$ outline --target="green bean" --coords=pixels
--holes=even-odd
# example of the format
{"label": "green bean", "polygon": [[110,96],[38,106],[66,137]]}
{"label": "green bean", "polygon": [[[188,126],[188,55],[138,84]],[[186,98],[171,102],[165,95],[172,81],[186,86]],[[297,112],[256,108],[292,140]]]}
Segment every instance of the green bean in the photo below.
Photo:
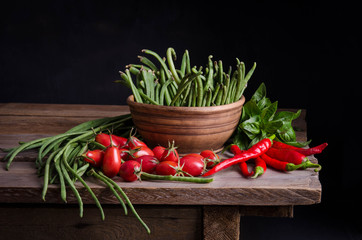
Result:
{"label": "green bean", "polygon": [[203,183],[209,183],[213,181],[213,178],[194,177],[175,176],[171,175],[158,175],[142,172],[141,177],[143,179],[161,180],[178,181],[186,182]]}
{"label": "green bean", "polygon": [[191,85],[189,84],[186,89],[185,92],[185,93],[182,97],[182,99],[180,103],[180,106],[185,106],[186,102],[191,91]]}
{"label": "green bean", "polygon": [[145,94],[141,91],[140,92],[140,88],[139,90],[140,96],[151,103],[152,104],[156,105],[160,105],[160,104],[152,99],[147,95]]}
{"label": "green bean", "polygon": [[186,64],[185,75],[187,74],[191,74],[191,67],[190,58],[188,50],[185,50],[186,60]]}
{"label": "green bean", "polygon": [[201,79],[200,76],[198,76],[196,77],[197,89],[198,89],[197,94],[198,92],[197,101],[197,106],[200,107],[202,106],[203,102],[204,95],[203,92],[204,91],[203,88],[203,84]]}
{"label": "green bean", "polygon": [[160,101],[160,95],[161,85],[160,83],[156,83],[155,88],[155,100],[158,104]]}
{"label": "green bean", "polygon": [[108,123],[116,120],[121,119],[130,115],[128,114],[124,115],[112,117],[109,117],[92,120],[82,123],[68,130],[66,133],[77,132],[89,130],[92,128],[94,128]]}
{"label": "green bean", "polygon": [[179,77],[175,68],[174,63],[172,58],[173,56],[176,61],[176,53],[174,49],[172,48],[168,48],[166,53],[167,59],[168,64],[171,72],[177,84],[180,84],[181,81]]}
{"label": "green bean", "polygon": [[189,84],[201,74],[202,73],[197,73],[199,74],[194,74],[188,75],[186,80],[184,80],[182,84],[179,88],[175,96],[172,100],[170,104],[170,105],[174,105],[175,101],[176,102],[183,92],[187,87],[188,83]]}
{"label": "green bean", "polygon": [[[137,75],[139,72],[141,70],[133,66],[132,66],[130,67],[129,68],[130,73],[135,74],[133,75]],[[142,65],[141,69],[144,69]]]}
{"label": "green bean", "polygon": [[68,171],[71,172],[73,176],[74,176],[80,181],[90,194],[95,202],[96,205],[99,209],[101,213],[101,217],[103,221],[105,218],[104,212],[102,207],[98,199],[94,193],[85,181],[70,167],[67,161],[63,158],[61,159],[63,160],[62,162]]}
{"label": "green bean", "polygon": [[42,198],[45,202],[45,196],[48,188],[49,180],[49,172],[50,164],[54,157],[55,157],[59,150],[51,153],[46,162],[44,170],[43,188],[42,193]]}
{"label": "green bean", "polygon": [[80,177],[84,175],[84,174],[88,169],[89,165],[90,167],[89,163],[87,163],[85,164],[79,168],[78,168],[76,172]]}
{"label": "green bean", "polygon": [[212,95],[212,91],[213,90],[209,89],[207,95],[208,96],[204,99],[206,99],[205,106],[210,106],[211,105]]}
{"label": "green bean", "polygon": [[167,95],[168,91],[168,85],[172,83],[173,81],[173,79],[168,79],[162,87],[160,93],[160,105],[164,105],[164,100],[168,106],[169,104],[170,106],[171,100],[171,99],[169,95]]}
{"label": "green bean", "polygon": [[230,76],[227,74],[225,74],[224,79],[225,80],[224,83],[225,81],[224,86],[224,91],[222,100],[221,105],[222,105],[226,104],[228,95],[229,94],[230,80]]}
{"label": "green bean", "polygon": [[228,92],[227,100],[226,104],[229,104],[233,102],[235,97],[234,94],[236,87],[236,80],[232,78],[231,78],[230,82],[230,86]]}
{"label": "green bean", "polygon": [[[6,165],[6,170],[9,170],[9,168],[16,155],[27,148],[28,147],[29,147],[33,144],[35,144],[39,142],[41,142],[48,139],[49,138],[40,138],[42,139],[37,139],[23,144],[18,147],[12,152],[11,151],[11,155],[9,155],[9,157],[8,161]],[[5,157],[6,159],[8,158],[6,157]]]}
{"label": "green bean", "polygon": [[223,92],[220,104],[218,105],[224,105],[226,101],[228,93],[228,90],[226,85],[224,85],[222,91],[223,89]]}
{"label": "green bean", "polygon": [[[54,146],[61,143],[66,138],[71,136],[83,134],[85,132],[72,132],[70,133],[65,133],[61,134],[51,137],[45,142],[43,144],[39,150],[38,153],[38,157],[37,161],[38,161],[41,163],[42,158],[50,151],[54,148]],[[46,147],[49,145],[49,148]],[[46,151],[43,150],[46,149]]]}
{"label": "green bean", "polygon": [[235,96],[234,101],[238,101],[239,99],[240,93],[242,92],[242,88],[244,87],[246,83],[245,81],[243,67],[244,63],[241,63],[238,58],[237,60],[236,58],[237,62],[237,81],[236,92]]}
{"label": "green bean", "polygon": [[182,75],[182,77],[185,76],[186,72],[187,56],[186,50],[184,54],[183,55],[181,63],[180,71]]}
{"label": "green bean", "polygon": [[144,70],[141,70],[141,73],[144,80],[145,84],[146,95],[151,99],[153,100],[154,98],[154,91],[153,82],[153,78],[151,79],[149,75],[149,72]]}
{"label": "green bean", "polygon": [[64,178],[63,173],[60,166],[60,161],[55,161],[54,166],[55,164],[55,168],[58,174],[60,184],[61,192],[61,198],[65,203],[67,202],[66,197],[66,190]]}
{"label": "green bean", "polygon": [[220,91],[219,89],[218,94],[216,98],[216,99],[215,103],[218,107],[221,103],[224,90],[224,86],[222,83],[220,86]]}
{"label": "green bean", "polygon": [[149,234],[151,233],[150,229],[149,228],[145,223],[140,217],[137,212],[134,208],[131,202],[128,197],[124,192],[118,185],[118,184],[111,179],[106,176],[101,172],[98,173],[103,177],[117,189],[121,194],[126,201],[129,207],[130,207],[132,212],[135,216],[140,222],[144,227]]}
{"label": "green bean", "polygon": [[78,202],[80,214],[81,219],[83,216],[83,202],[81,197],[73,182],[68,173],[66,165],[66,161],[62,160],[61,160],[60,164],[64,177],[65,181],[66,181],[73,192]]}
{"label": "green bean", "polygon": [[211,102],[215,103],[216,99],[218,95],[218,93],[220,89],[221,84],[217,84],[216,88],[215,88]]}
{"label": "green bean", "polygon": [[100,174],[96,173],[94,169],[92,168],[89,172],[88,170],[88,175],[89,175],[93,176],[97,178],[106,184],[111,191],[121,204],[124,210],[126,216],[127,214],[128,216],[128,211],[126,206],[124,202],[119,195],[110,182],[102,176]]}
{"label": "green bean", "polygon": [[188,96],[188,101],[187,106],[189,107],[193,106],[192,105],[193,96],[195,95],[194,93],[194,89],[193,84],[190,84],[189,91],[190,92]]}
{"label": "green bean", "polygon": [[160,63],[162,67],[163,68],[166,75],[166,79],[172,78],[171,77],[171,76],[169,72],[168,71],[167,65],[165,63],[159,55],[153,51],[145,49],[144,49],[141,51],[147,54],[149,54],[155,57]]}
{"label": "green bean", "polygon": [[204,88],[204,91],[206,91],[210,88],[211,90],[215,90],[214,89],[213,75],[214,71],[213,67],[212,58],[213,57],[211,54],[208,58],[208,74],[207,81]]}
{"label": "green bean", "polygon": [[141,64],[129,64],[125,66],[127,67],[125,68],[131,69],[132,68],[139,69],[144,68],[142,69],[150,70],[150,68]]}
{"label": "green bean", "polygon": [[141,60],[139,61],[146,65],[151,69],[156,72],[158,71],[158,69],[154,63],[150,60],[147,58],[143,56],[139,56],[137,57]]}
{"label": "green bean", "polygon": [[223,69],[223,65],[221,60],[219,60],[218,63],[218,81],[221,83],[223,83],[223,74],[224,76],[223,72],[224,74]]}
{"label": "green bean", "polygon": [[120,71],[121,76],[131,87],[132,92],[134,96],[135,101],[141,103],[142,103],[142,99],[139,94],[136,87],[133,82],[131,77],[130,72],[128,69],[125,69],[126,73],[124,73]]}

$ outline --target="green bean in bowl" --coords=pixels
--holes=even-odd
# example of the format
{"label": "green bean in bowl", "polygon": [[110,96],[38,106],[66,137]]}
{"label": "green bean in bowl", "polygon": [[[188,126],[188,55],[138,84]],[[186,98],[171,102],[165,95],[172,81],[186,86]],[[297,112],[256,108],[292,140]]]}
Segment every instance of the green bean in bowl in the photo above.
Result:
{"label": "green bean in bowl", "polygon": [[[166,52],[166,58],[162,58],[159,54],[151,50],[142,50],[147,56],[139,56],[140,64],[128,64],[124,72],[120,71],[122,80],[114,81],[124,85],[130,88],[134,96],[134,100],[139,103],[144,103],[158,105],[174,106],[199,107],[216,106],[228,104],[239,101],[241,98],[249,80],[253,74],[257,64],[255,63],[247,73],[245,64],[236,57],[236,68],[233,72],[231,66],[225,71],[222,60],[212,61],[213,56],[209,55],[207,65],[198,67],[197,66],[191,67],[190,60],[190,56],[188,50],[184,51],[179,69],[175,67],[176,53],[174,49],[170,47]],[[148,57],[155,58],[154,62]]]}

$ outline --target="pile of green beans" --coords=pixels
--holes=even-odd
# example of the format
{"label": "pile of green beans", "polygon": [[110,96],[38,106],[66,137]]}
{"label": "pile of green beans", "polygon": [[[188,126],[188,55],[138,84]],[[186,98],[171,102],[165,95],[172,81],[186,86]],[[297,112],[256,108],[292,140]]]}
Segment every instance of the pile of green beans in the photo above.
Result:
{"label": "pile of green beans", "polygon": [[129,136],[131,130],[134,126],[130,114],[120,116],[103,118],[82,123],[61,134],[37,139],[32,141],[20,143],[20,145],[11,149],[7,149],[8,153],[4,159],[7,163],[6,170],[9,170],[11,164],[17,155],[25,150],[36,149],[38,156],[35,162],[38,171],[38,175],[43,177],[44,180],[42,192],[42,198],[45,202],[45,199],[49,184],[60,184],[60,193],[62,201],[67,202],[67,193],[66,186],[69,186],[77,199],[79,205],[80,217],[83,217],[83,202],[74,182],[79,181],[85,187],[95,202],[100,211],[102,220],[105,219],[104,211],[96,195],[83,178],[84,175],[93,176],[105,183],[120,202],[126,215],[128,212],[125,202],[142,225],[146,228],[147,232],[151,231],[139,216],[127,196],[119,186],[111,179],[106,176],[100,171],[93,168],[88,163],[84,161],[82,156],[88,149],[105,147],[95,142],[95,137],[97,133],[104,131],[110,131],[120,136]]}
{"label": "pile of green beans", "polygon": [[142,50],[142,52],[151,56],[157,60],[157,64],[153,63],[150,59],[144,56],[139,56],[141,64],[130,64],[126,66],[125,72],[119,71],[122,79],[115,81],[130,88],[134,96],[135,102],[159,105],[196,107],[215,106],[233,103],[241,99],[248,82],[257,66],[255,62],[251,68],[246,74],[245,64],[236,57],[236,70],[232,71],[232,66],[225,71],[221,60],[212,62],[213,55],[208,56],[208,63],[203,72],[203,66],[199,67],[195,66],[191,68],[190,57],[187,49],[183,54],[180,68],[176,69],[174,61],[176,61],[176,51],[171,47],[167,49],[166,58],[162,58],[156,52],[149,50]]}

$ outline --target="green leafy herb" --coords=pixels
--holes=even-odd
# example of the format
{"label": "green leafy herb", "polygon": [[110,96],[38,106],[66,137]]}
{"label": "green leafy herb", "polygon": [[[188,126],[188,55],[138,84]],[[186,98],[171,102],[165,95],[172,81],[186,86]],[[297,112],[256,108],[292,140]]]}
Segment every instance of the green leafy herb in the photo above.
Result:
{"label": "green leafy herb", "polygon": [[266,96],[266,87],[264,83],[262,83],[248,102],[244,105],[242,115],[237,129],[233,137],[233,142],[238,145],[241,149],[247,149],[264,138],[275,135],[276,139],[277,140],[294,146],[303,147],[307,145],[311,142],[297,142],[295,132],[292,126],[292,121],[296,119],[300,116],[301,110],[298,110],[296,113],[288,111],[278,111],[278,101],[273,102],[268,98]]}

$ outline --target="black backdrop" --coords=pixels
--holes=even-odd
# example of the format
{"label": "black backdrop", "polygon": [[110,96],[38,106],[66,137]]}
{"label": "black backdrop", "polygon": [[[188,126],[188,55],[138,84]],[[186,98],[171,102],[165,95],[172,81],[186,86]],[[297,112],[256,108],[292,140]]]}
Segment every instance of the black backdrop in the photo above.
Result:
{"label": "black backdrop", "polygon": [[345,219],[358,214],[361,197],[356,194],[360,184],[357,135],[358,129],[358,108],[347,109],[358,95],[358,86],[353,86],[360,77],[349,73],[358,66],[350,58],[360,47],[355,36],[357,16],[347,2],[334,4],[322,1],[234,1],[199,2],[109,1],[13,1],[10,5],[2,6],[0,17],[0,73],[1,87],[0,102],[68,103],[83,104],[125,104],[126,97],[130,94],[129,90],[112,82],[119,78],[118,70],[125,70],[125,65],[137,62],[142,49],[151,49],[164,56],[167,47],[174,47],[180,58],[185,49],[190,51],[192,65],[206,65],[208,55],[212,54],[214,58],[223,60],[225,66],[235,66],[237,57],[246,63],[248,69],[255,60],[257,67],[245,93],[247,99],[263,81],[267,85],[268,97],[279,102],[279,107],[307,109],[308,138],[312,140],[312,145],[328,142],[329,146],[319,159],[323,167],[320,176],[323,188],[322,204],[296,208],[297,213],[319,214],[343,224]]}

